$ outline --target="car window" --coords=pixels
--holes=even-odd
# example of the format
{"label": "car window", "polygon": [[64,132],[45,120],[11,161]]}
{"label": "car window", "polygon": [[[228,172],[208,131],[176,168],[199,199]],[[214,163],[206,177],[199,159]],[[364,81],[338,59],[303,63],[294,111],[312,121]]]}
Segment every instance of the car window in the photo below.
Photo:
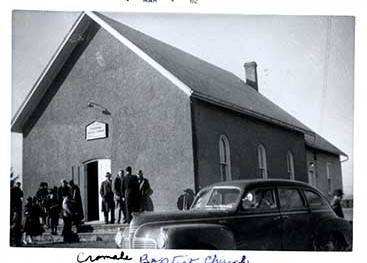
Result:
{"label": "car window", "polygon": [[307,190],[304,190],[304,194],[305,194],[307,200],[310,207],[320,207],[324,206],[325,202],[323,201],[322,197],[315,193],[315,192]]}
{"label": "car window", "polygon": [[212,192],[212,193],[207,204],[209,206],[230,206],[234,205],[238,197],[239,191],[238,189],[214,189]]}
{"label": "car window", "polygon": [[244,197],[242,200],[242,208],[246,210],[247,209],[255,209],[260,210],[271,209],[276,208],[276,204],[274,196],[274,191],[270,188],[266,189],[253,189],[245,193]]}
{"label": "car window", "polygon": [[210,194],[210,190],[200,191],[192,206],[193,209],[199,209],[205,207],[206,204],[208,200]]}
{"label": "car window", "polygon": [[279,198],[280,204],[281,209],[288,209],[286,210],[293,209],[301,208],[305,207],[305,203],[301,196],[299,191],[298,189],[286,188],[279,188],[278,191]]}
{"label": "car window", "polygon": [[191,209],[206,209],[210,210],[217,209],[231,209],[235,206],[237,202],[240,197],[240,188],[232,188],[234,187],[228,188],[222,187],[220,188],[216,188],[208,190],[204,192],[200,192],[193,205]]}

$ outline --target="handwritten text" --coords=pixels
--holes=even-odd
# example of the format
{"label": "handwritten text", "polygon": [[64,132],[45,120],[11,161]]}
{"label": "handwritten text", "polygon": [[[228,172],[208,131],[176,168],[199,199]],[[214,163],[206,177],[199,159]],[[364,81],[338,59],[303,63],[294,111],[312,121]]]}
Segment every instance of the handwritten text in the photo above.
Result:
{"label": "handwritten text", "polygon": [[186,255],[178,255],[171,257],[163,257],[155,258],[151,257],[150,258],[148,254],[143,254],[140,258],[140,263],[249,263],[249,261],[247,260],[245,255],[244,254],[240,260],[232,260],[226,259],[221,257],[216,254],[209,255],[205,257],[201,258],[197,257],[193,257]]}
{"label": "handwritten text", "polygon": [[104,260],[108,259],[115,260],[119,260],[128,261],[133,259],[127,255],[126,256],[122,250],[120,254],[121,255],[115,255],[111,256],[107,255],[99,255],[94,257],[94,258],[90,255],[89,255],[86,257],[85,257],[83,252],[78,254],[77,259],[77,260],[79,263],[88,262],[86,261],[94,262],[100,260]]}

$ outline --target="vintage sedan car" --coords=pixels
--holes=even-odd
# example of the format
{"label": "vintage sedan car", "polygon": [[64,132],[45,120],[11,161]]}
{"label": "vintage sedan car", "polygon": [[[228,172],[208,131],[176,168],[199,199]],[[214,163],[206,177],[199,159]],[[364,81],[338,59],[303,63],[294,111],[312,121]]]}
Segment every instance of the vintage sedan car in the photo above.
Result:
{"label": "vintage sedan car", "polygon": [[316,189],[305,183],[288,180],[238,180],[218,183],[204,188],[198,193],[190,210],[173,212],[146,212],[135,215],[129,227],[122,232],[118,233],[117,245],[124,248],[139,249],[155,248],[160,249],[209,249],[232,250],[350,250],[352,242],[352,228],[351,223],[336,216],[331,207],[326,197]]}

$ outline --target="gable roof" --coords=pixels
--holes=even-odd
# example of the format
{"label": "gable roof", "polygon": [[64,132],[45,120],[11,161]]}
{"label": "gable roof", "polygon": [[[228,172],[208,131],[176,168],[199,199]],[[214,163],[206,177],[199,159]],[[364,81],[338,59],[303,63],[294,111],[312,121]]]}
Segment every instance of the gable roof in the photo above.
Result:
{"label": "gable roof", "polygon": [[[184,92],[189,95],[245,114],[283,127],[301,132],[313,137],[315,133],[309,128],[248,85],[241,79],[229,72],[165,43],[136,30],[97,12],[83,12],[77,20],[34,86],[24,102],[12,120],[12,132],[22,132],[23,126],[36,108],[49,86],[52,80],[61,69],[63,64],[71,53],[76,41],[70,41],[85,31],[90,21],[93,21],[106,30],[152,66]],[[324,139],[322,140],[314,140],[313,146],[317,145],[325,151],[338,149]],[[339,150],[339,154],[345,154]]]}
{"label": "gable roof", "polygon": [[192,96],[197,97],[246,114],[270,122],[295,130],[308,133],[313,133],[310,129],[285,111],[248,85],[241,79],[229,72],[172,46],[147,35],[99,13],[94,13],[107,24],[142,50],[146,54],[172,74],[192,90]]}

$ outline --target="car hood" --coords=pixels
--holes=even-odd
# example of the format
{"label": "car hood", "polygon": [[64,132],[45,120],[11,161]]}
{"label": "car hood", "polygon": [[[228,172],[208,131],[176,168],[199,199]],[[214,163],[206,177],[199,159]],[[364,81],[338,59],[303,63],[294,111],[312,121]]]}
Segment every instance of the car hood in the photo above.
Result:
{"label": "car hood", "polygon": [[170,221],[175,221],[173,222],[182,221],[186,221],[191,219],[195,220],[200,219],[218,217],[225,217],[233,213],[233,211],[223,210],[204,210],[206,211],[200,210],[187,210],[185,211],[161,212],[151,212],[135,213],[132,221],[131,225],[137,226],[145,223],[152,222],[164,222],[166,223]]}

